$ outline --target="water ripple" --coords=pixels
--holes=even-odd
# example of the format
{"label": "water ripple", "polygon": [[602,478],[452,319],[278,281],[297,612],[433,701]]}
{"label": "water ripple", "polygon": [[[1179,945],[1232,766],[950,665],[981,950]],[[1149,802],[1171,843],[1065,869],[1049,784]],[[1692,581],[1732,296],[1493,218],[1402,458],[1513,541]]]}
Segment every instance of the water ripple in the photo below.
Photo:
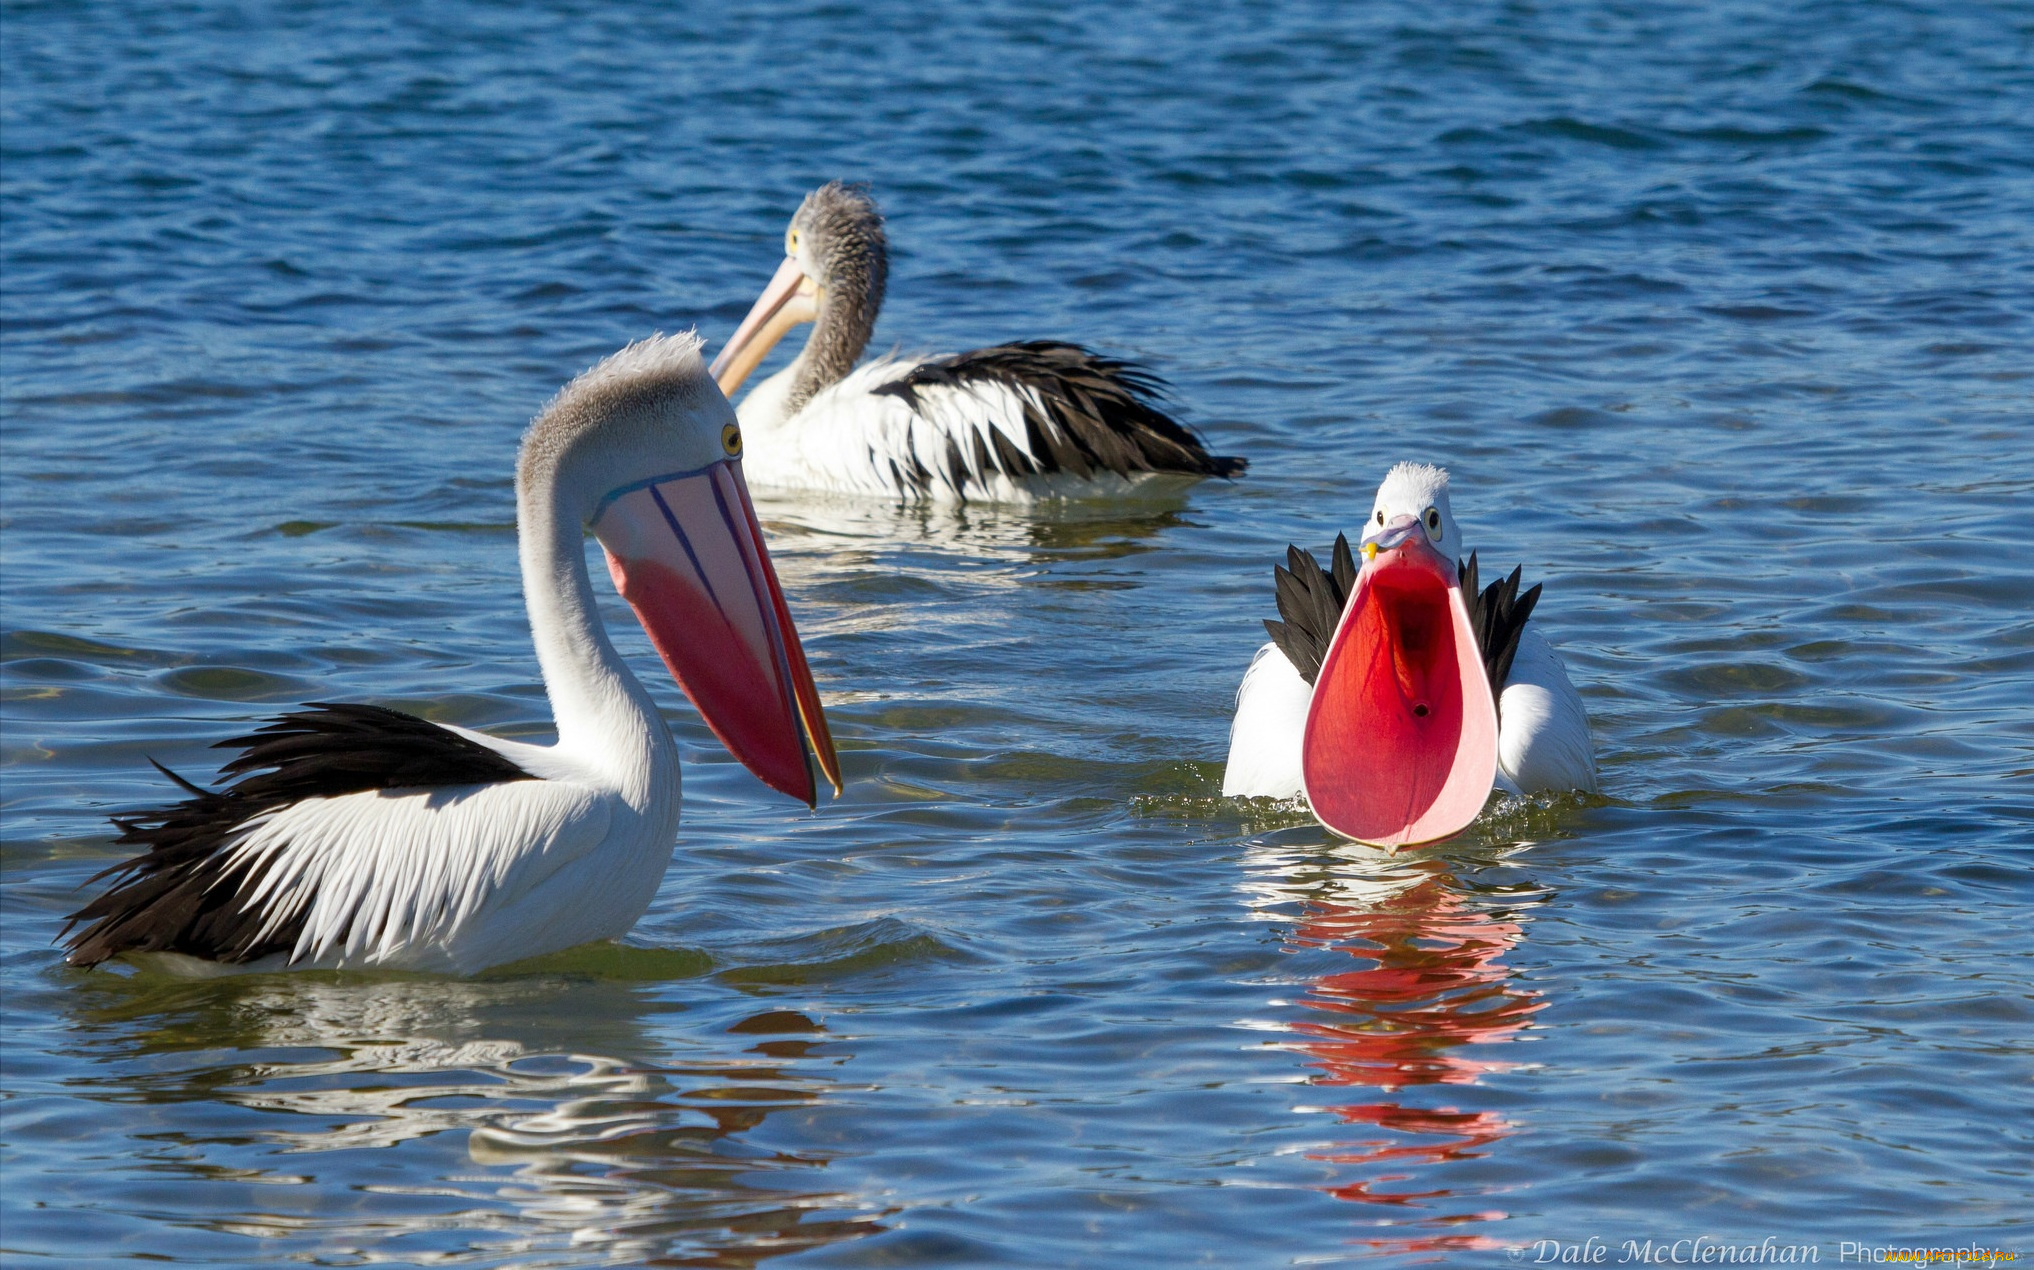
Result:
{"label": "water ripple", "polygon": [[[0,388],[0,590],[8,1246],[17,1257],[514,1265],[831,1263],[1482,1262],[1538,1238],[1726,1236],[2001,1243],[2024,1231],[2030,966],[2034,564],[2029,399],[2034,166],[2025,14],[2002,4],[1287,6],[611,6],[59,4],[20,0],[0,41]],[[165,796],[149,757],[201,779],[253,716],[303,698],[366,699],[538,741],[550,734],[517,590],[511,464],[520,428],[567,376],[651,329],[728,334],[767,275],[798,196],[834,175],[872,181],[897,250],[878,344],[919,351],[1065,336],[1148,362],[1217,446],[1252,457],[1250,476],[1135,509],[935,511],[766,498],[759,504],[841,743],[849,794],[810,815],[770,800],[666,687],[686,766],[686,821],[664,891],[629,943],[511,968],[482,981],[72,974],[49,946],[87,878],[117,859],[103,815]],[[1218,797],[1227,714],[1285,543],[1324,547],[1399,457],[1446,458],[1470,542],[1548,586],[1540,614],[1590,705],[1604,797],[1496,800],[1465,838],[1406,862],[1331,843],[1302,810]],[[632,663],[657,661],[618,601],[604,611]]]}

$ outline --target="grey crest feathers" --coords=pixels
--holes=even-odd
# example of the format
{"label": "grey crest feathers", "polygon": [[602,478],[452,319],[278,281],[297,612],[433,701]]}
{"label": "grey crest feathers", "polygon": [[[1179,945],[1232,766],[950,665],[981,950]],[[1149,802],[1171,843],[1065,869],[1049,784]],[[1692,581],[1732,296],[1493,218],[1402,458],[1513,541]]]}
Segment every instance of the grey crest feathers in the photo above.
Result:
{"label": "grey crest feathers", "polygon": [[701,358],[702,337],[690,330],[668,335],[655,335],[633,342],[572,379],[554,395],[526,430],[518,455],[517,485],[524,490],[558,470],[566,456],[597,430],[628,428],[654,432],[661,420],[708,406],[720,396]]}

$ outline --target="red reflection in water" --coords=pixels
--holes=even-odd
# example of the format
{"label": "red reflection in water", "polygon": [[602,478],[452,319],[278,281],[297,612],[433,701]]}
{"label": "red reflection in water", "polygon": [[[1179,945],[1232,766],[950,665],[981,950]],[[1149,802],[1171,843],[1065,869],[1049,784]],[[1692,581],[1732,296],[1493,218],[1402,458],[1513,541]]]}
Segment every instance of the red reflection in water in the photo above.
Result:
{"label": "red reflection in water", "polygon": [[[1420,1085],[1475,1085],[1484,1074],[1512,1066],[1470,1049],[1513,1040],[1544,1004],[1536,992],[1508,985],[1512,971],[1498,959],[1524,937],[1520,923],[1498,919],[1469,907],[1447,877],[1436,875],[1373,905],[1357,906],[1310,900],[1291,939],[1296,946],[1339,949],[1370,965],[1318,979],[1300,1003],[1320,1014],[1293,1026],[1306,1039],[1295,1047],[1315,1059],[1316,1085],[1364,1087],[1389,1093]],[[1421,1209],[1454,1194],[1448,1187],[1403,1188],[1418,1170],[1476,1156],[1516,1128],[1497,1112],[1407,1106],[1391,1100],[1337,1105],[1330,1108],[1345,1124],[1373,1126],[1387,1134],[1309,1157],[1352,1167],[1366,1176],[1328,1189],[1336,1198]],[[1399,1251],[1455,1251],[1501,1247],[1497,1241],[1473,1234],[1441,1234],[1387,1241]],[[1426,1218],[1444,1224],[1502,1219],[1503,1212],[1489,1211]]]}

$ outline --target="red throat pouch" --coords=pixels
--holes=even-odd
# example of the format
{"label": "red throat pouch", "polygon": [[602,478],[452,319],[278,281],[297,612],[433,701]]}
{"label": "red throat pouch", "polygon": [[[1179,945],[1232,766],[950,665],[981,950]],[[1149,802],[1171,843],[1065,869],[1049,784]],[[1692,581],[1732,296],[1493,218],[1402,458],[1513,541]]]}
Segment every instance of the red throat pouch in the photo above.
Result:
{"label": "red throat pouch", "polygon": [[1486,802],[1496,774],[1498,729],[1495,703],[1452,563],[1421,541],[1380,553],[1364,565],[1318,674],[1305,727],[1302,754],[1303,785],[1314,812],[1329,829],[1348,838],[1390,848],[1443,840],[1469,826]]}

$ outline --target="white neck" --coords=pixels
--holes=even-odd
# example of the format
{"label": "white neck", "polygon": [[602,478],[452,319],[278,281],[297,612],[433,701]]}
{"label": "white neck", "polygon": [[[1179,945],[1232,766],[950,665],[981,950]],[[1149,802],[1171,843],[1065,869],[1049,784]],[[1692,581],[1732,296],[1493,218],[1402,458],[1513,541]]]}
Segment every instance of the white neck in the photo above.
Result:
{"label": "white neck", "polygon": [[599,617],[586,565],[583,527],[551,471],[521,484],[518,494],[519,551],[525,598],[541,673],[557,726],[559,753],[612,779],[625,798],[638,807],[677,794],[677,747],[648,693],[616,652]]}
{"label": "white neck", "polygon": [[801,368],[795,359],[792,364],[757,383],[741,401],[737,413],[743,431],[761,434],[773,433],[789,422],[792,416],[789,407],[791,390]]}

